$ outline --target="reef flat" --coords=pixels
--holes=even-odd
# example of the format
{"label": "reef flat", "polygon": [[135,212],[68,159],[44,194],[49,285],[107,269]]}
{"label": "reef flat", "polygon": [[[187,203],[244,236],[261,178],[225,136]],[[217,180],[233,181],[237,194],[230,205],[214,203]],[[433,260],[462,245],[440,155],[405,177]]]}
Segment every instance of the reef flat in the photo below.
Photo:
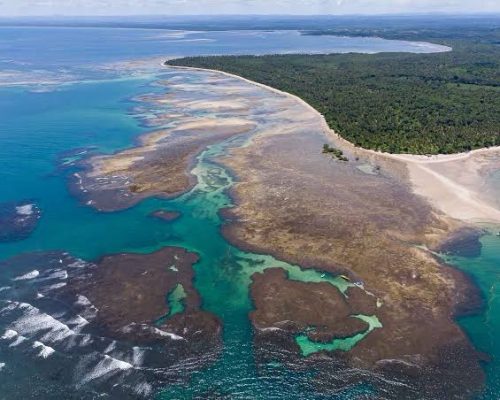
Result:
{"label": "reef flat", "polygon": [[[364,288],[375,295],[381,302],[376,314],[383,327],[374,331],[344,355],[352,366],[377,370],[390,375],[393,370],[421,388],[417,391],[404,393],[409,399],[412,395],[422,399],[423,393],[448,395],[452,393],[462,396],[480,389],[483,375],[478,356],[466,337],[453,320],[463,303],[480,305],[480,297],[474,287],[462,273],[439,263],[418,245],[431,246],[452,231],[455,223],[435,213],[426,202],[412,194],[408,187],[389,176],[363,173],[355,166],[326,158],[318,149],[329,137],[301,129],[295,134],[261,135],[243,149],[235,149],[221,161],[237,175],[237,183],[231,191],[237,205],[224,214],[230,221],[224,228],[224,234],[232,243],[248,251],[271,254],[279,259],[305,266],[320,268],[333,274],[345,274],[352,281],[361,282]],[[427,340],[428,331],[433,331],[432,340]],[[252,293],[260,293],[257,285]],[[266,328],[277,327],[271,323]]]}
{"label": "reef flat", "polygon": [[[17,354],[21,349],[25,357],[18,359],[18,365],[8,365],[11,372],[13,368],[31,368],[43,362],[45,367],[36,374],[41,379],[50,379],[56,383],[54,390],[76,390],[79,398],[94,398],[96,392],[104,390],[109,398],[148,398],[166,384],[185,380],[194,371],[214,361],[220,351],[221,326],[217,317],[200,309],[200,297],[192,285],[193,273],[192,264],[198,260],[198,256],[179,248],[168,247],[151,254],[119,254],[106,256],[96,263],[84,262],[65,253],[33,253],[16,257],[0,265],[3,272],[16,271],[25,273],[11,278],[11,286],[2,288],[0,295],[0,314],[6,323],[0,341],[7,344],[6,348]],[[15,384],[23,387],[19,393],[30,394],[35,389],[39,395],[44,395],[36,382],[16,382],[7,383],[4,389],[9,393]],[[166,295],[180,289],[183,295],[176,298]],[[50,390],[50,396],[58,395]],[[35,264],[38,269],[30,270]]]}
{"label": "reef flat", "polygon": [[[144,105],[135,110],[136,113],[147,107],[149,114],[144,118],[145,124],[157,128],[139,138],[138,146],[112,155],[94,156],[82,162],[83,171],[74,174],[70,182],[70,190],[79,196],[84,203],[103,211],[114,211],[130,207],[147,197],[156,196],[167,198],[175,197],[193,187],[196,182],[190,172],[197,155],[209,145],[223,141],[231,137],[249,133],[256,127],[255,122],[245,117],[245,111],[258,100],[259,92],[250,87],[246,89],[244,99],[233,85],[234,79],[221,77],[216,75],[203,76],[204,81],[194,85],[198,90],[193,91],[193,85],[176,81],[176,76],[169,80],[161,80],[156,84],[168,91],[167,95],[146,95],[136,99]],[[200,95],[205,92],[210,94],[206,97]]]}
{"label": "reef flat", "polygon": [[[212,72],[170,69],[169,92],[144,97],[143,101],[157,106],[146,121],[157,127],[167,124],[174,114],[175,128],[164,127],[142,137],[137,147],[115,155],[91,157],[74,188],[87,204],[106,210],[123,208],[149,196],[173,196],[193,187],[195,179],[190,174],[191,163],[204,146],[224,142],[227,148],[213,159],[232,173],[234,184],[227,186],[235,206],[224,210],[223,234],[228,241],[243,250],[259,254],[269,254],[280,260],[344,281],[345,290],[341,291],[318,281],[295,282],[285,278],[278,268],[252,276],[251,295],[255,309],[249,317],[254,328],[255,358],[263,363],[277,360],[291,367],[321,365],[330,371],[359,371],[355,379],[362,383],[367,375],[384,377],[398,387],[386,398],[426,398],[445,397],[470,398],[482,388],[485,376],[479,362],[484,358],[473,347],[454,319],[459,315],[476,311],[483,304],[479,292],[464,274],[439,262],[426,248],[434,248],[464,225],[435,210],[427,201],[412,192],[405,163],[353,147],[330,132],[321,116],[295,97],[234,77]],[[344,162],[321,152],[325,142],[343,151]],[[169,156],[170,146],[188,149],[182,157]],[[383,390],[387,382],[376,378],[374,384]],[[326,373],[318,381],[318,388],[329,381]],[[170,287],[172,297],[182,297],[182,292]],[[186,115],[184,128],[177,122],[180,115]]]}
{"label": "reef flat", "polygon": [[[145,255],[131,254],[120,254],[105,257],[97,263],[94,268],[71,280],[65,291],[76,296],[85,295],[98,310],[96,323],[108,337],[140,343],[148,343],[172,339],[182,342],[184,348],[189,341],[189,349],[205,349],[215,347],[220,328],[217,318],[199,310],[200,299],[192,284],[194,274],[192,265],[198,261],[198,256],[179,248],[166,248],[157,252]],[[165,295],[182,286],[183,297],[177,301],[181,304],[169,304]],[[181,312],[173,313],[173,307],[179,307]],[[193,345],[197,338],[201,343],[197,346]]]}

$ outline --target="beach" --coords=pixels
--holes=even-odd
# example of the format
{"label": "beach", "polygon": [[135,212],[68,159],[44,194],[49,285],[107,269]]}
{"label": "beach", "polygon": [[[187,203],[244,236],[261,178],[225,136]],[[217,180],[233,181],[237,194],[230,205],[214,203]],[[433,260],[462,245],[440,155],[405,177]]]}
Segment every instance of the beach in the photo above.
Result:
{"label": "beach", "polygon": [[416,193],[428,199],[434,206],[453,218],[473,223],[500,224],[500,208],[495,204],[494,199],[486,195],[487,189],[486,178],[491,171],[500,169],[500,147],[487,149],[480,149],[463,154],[430,156],[390,155],[386,156],[404,162],[407,167],[411,183]]}

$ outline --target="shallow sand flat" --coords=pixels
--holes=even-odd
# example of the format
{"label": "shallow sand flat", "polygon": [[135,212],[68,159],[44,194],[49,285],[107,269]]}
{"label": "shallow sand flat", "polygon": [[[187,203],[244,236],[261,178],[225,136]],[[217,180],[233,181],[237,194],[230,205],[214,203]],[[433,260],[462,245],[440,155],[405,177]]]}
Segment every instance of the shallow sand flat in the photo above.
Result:
{"label": "shallow sand flat", "polygon": [[132,167],[133,164],[144,159],[144,156],[140,155],[138,156],[134,154],[140,153],[136,150],[131,150],[121,154],[117,157],[111,159],[107,157],[96,156],[92,161],[94,170],[89,176],[96,176],[105,175],[117,172],[126,170]]}
{"label": "shallow sand flat", "polygon": [[249,105],[244,102],[240,101],[217,100],[215,101],[194,101],[183,105],[184,108],[192,108],[203,111],[211,111],[216,112],[229,110],[230,111],[243,111],[247,110]]}
{"label": "shallow sand flat", "polygon": [[409,177],[416,193],[426,197],[437,208],[454,218],[471,222],[500,223],[500,211],[494,198],[487,195],[490,191],[487,184],[487,177],[491,172],[500,170],[500,148],[495,148],[474,151],[464,154],[429,157],[398,155],[390,156],[406,163],[409,173]]}
{"label": "shallow sand flat", "polygon": [[[138,146],[112,155],[96,156],[84,162],[85,171],[71,181],[72,192],[80,196],[83,202],[104,211],[110,211],[128,207],[147,197],[154,196],[172,197],[188,190],[195,183],[189,169],[196,156],[209,145],[231,137],[250,133],[258,126],[260,115],[264,112],[258,107],[274,109],[273,99],[261,102],[262,92],[251,85],[242,84],[246,96],[226,96],[223,91],[213,92],[207,82],[213,74],[198,76],[199,92],[187,94],[170,87],[168,93],[144,96],[140,100],[153,109],[150,119],[162,128],[144,135],[138,139]],[[165,114],[163,103],[167,103],[172,112]],[[234,79],[224,79],[234,85]],[[235,107],[227,107],[234,101]],[[178,117],[171,118],[172,113]]]}
{"label": "shallow sand flat", "polygon": [[[140,140],[142,151],[146,151],[146,149],[153,146],[175,134],[184,131],[196,131],[198,135],[208,134],[211,132],[230,129],[236,133],[245,131],[251,129],[254,125],[248,120],[240,118],[230,118],[218,119],[210,117],[208,118],[186,118],[185,115],[180,115],[175,118],[179,121],[170,129],[164,129],[152,132],[141,136]],[[169,115],[168,119],[172,119]],[[196,108],[197,112],[200,109]]]}

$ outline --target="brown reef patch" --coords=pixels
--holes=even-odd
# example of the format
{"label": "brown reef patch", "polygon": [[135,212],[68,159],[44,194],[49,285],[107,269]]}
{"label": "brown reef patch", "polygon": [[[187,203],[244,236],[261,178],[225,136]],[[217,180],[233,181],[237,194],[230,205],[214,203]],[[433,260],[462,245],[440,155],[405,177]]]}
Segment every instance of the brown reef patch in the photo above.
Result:
{"label": "brown reef patch", "polygon": [[[213,315],[200,310],[200,298],[192,283],[194,272],[192,266],[198,259],[197,255],[180,248],[168,247],[151,254],[121,254],[106,256],[80,276],[70,281],[63,292],[85,296],[97,309],[95,323],[105,336],[141,344],[162,341],[169,343],[173,340],[192,350],[201,347],[200,342],[207,349],[217,346],[220,339],[220,321]],[[169,313],[169,307],[165,296],[179,284],[183,285],[186,295],[184,302],[184,311],[157,325],[158,320]]]}
{"label": "brown reef patch", "polygon": [[156,196],[168,198],[177,196],[193,187],[196,182],[193,176],[189,172],[196,156],[209,145],[219,142],[236,135],[250,132],[255,126],[249,122],[235,121],[231,123],[214,125],[212,121],[208,121],[206,126],[202,124],[198,126],[193,125],[186,129],[162,130],[146,136],[139,147],[109,156],[95,156],[85,162],[83,171],[74,175],[70,181],[70,190],[75,194],[85,203],[102,211],[113,211],[129,207],[148,197]]}
{"label": "brown reef patch", "polygon": [[[151,254],[119,254],[106,256],[96,263],[83,261],[61,252],[23,254],[0,263],[0,270],[9,277],[10,285],[2,288],[0,299],[3,327],[0,338],[3,352],[14,355],[16,362],[9,372],[17,383],[24,383],[18,389],[29,397],[35,392],[44,394],[47,381],[53,385],[50,395],[73,393],[79,398],[95,398],[96,393],[104,393],[111,399],[150,399],[168,384],[185,382],[195,372],[215,362],[221,351],[221,321],[214,315],[200,309],[200,298],[192,284],[194,263],[198,260],[198,256],[181,248],[169,247]],[[170,311],[167,293],[179,284],[184,288],[183,309],[176,308],[175,315],[160,319]],[[35,365],[37,381],[25,371],[33,371]],[[40,357],[41,348],[45,353]]]}
{"label": "brown reef patch", "polygon": [[30,236],[37,226],[41,215],[41,210],[34,202],[27,200],[28,201],[14,202],[8,202],[0,203],[0,242],[11,242],[25,239]]}
{"label": "brown reef patch", "polygon": [[[328,283],[307,283],[288,280],[284,269],[269,269],[252,277],[251,296],[255,309],[249,316],[257,333],[277,329],[289,333],[288,337],[291,341],[290,347],[293,347],[293,336],[311,327],[315,329],[308,332],[308,336],[314,341],[325,342],[338,338],[350,337],[358,333],[365,331],[368,327],[366,323],[351,316],[359,313],[368,314],[375,305],[375,299],[361,299],[359,295],[348,299],[335,287]],[[363,303],[367,303],[367,307],[363,307]],[[373,307],[368,303],[373,302]]]}
{"label": "brown reef patch", "polygon": [[164,210],[157,210],[150,213],[150,217],[158,218],[165,221],[170,222],[174,221],[180,218],[181,214],[180,212]]}
{"label": "brown reef patch", "polygon": [[[480,299],[477,290],[463,273],[441,264],[427,252],[415,246],[422,244],[431,247],[455,230],[458,224],[438,214],[422,199],[412,194],[408,186],[385,174],[365,174],[354,167],[359,163],[334,161],[321,154],[321,146],[329,140],[324,134],[297,130],[297,134],[262,136],[245,149],[233,149],[222,161],[238,178],[231,193],[237,206],[223,212],[229,221],[223,228],[224,235],[234,244],[248,251],[271,254],[280,259],[307,267],[317,267],[335,274],[345,273],[353,280],[362,280],[365,288],[381,300],[382,306],[375,312],[384,327],[372,332],[350,351],[341,356],[351,367],[373,369],[385,360],[403,360],[409,357],[418,357],[417,377],[409,381],[418,387],[432,376],[445,382],[451,379],[460,389],[452,390],[465,399],[481,388],[484,380],[478,354],[453,319],[469,301],[464,294]],[[266,340],[276,346],[289,347],[282,332],[270,331],[265,333]],[[291,320],[300,319],[300,315],[293,307],[279,312]],[[263,338],[257,335],[258,348],[270,348],[262,344]],[[434,372],[430,375],[426,374],[430,367]],[[476,310],[480,301],[473,301]]]}
{"label": "brown reef patch", "polygon": [[464,257],[478,257],[481,253],[482,246],[480,239],[484,234],[483,230],[473,227],[466,226],[455,231],[443,241],[433,248],[434,251],[441,253],[454,255]]}

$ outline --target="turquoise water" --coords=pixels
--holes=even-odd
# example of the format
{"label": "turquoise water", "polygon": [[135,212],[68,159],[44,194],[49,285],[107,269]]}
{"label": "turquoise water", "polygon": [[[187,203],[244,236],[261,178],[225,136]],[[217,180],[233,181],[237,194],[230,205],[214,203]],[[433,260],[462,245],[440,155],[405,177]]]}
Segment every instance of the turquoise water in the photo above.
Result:
{"label": "turquoise water", "polygon": [[[252,275],[270,268],[281,268],[286,271],[289,279],[305,282],[328,282],[343,292],[351,285],[342,278],[332,276],[316,270],[304,270],[299,267],[277,260],[270,256],[243,252],[228,244],[220,234],[221,219],[218,215],[219,210],[232,204],[225,191],[233,184],[231,176],[220,166],[212,161],[214,157],[224,153],[226,147],[238,145],[238,140],[230,140],[210,147],[200,155],[198,163],[193,171],[198,178],[199,184],[189,193],[174,200],[163,202],[163,206],[182,213],[182,217],[170,225],[175,240],[166,242],[172,245],[180,245],[199,254],[201,259],[195,266],[195,286],[203,300],[203,308],[222,318],[224,350],[218,361],[213,365],[195,374],[189,384],[166,388],[160,395],[161,399],[185,399],[203,395],[214,390],[220,395],[230,394],[238,398],[267,399],[272,394],[292,399],[315,398],[324,398],[324,394],[308,382],[306,373],[293,372],[282,367],[273,367],[273,376],[259,373],[253,356],[252,331],[248,317],[252,307],[249,291]],[[371,325],[365,334],[334,343],[334,348],[347,350],[377,327],[381,327],[376,317],[359,316]],[[323,349],[321,344],[306,343],[309,354]],[[341,399],[351,399],[354,392],[352,390],[334,398]],[[297,343],[302,346],[301,340],[297,337]]]}
{"label": "turquoise water", "polygon": [[[137,95],[155,91],[152,85],[159,72],[129,77],[121,71],[115,77],[92,69],[103,63],[184,51],[189,43],[212,43],[209,48],[193,45],[187,54],[198,54],[205,51],[234,53],[236,46],[252,53],[306,48],[318,51],[352,48],[354,41],[340,46],[338,38],[326,44],[321,37],[308,37],[307,42],[296,42],[301,36],[265,33],[211,33],[214,37],[195,36],[195,39],[210,39],[204,42],[188,42],[165,36],[159,31],[65,30],[64,35],[54,29],[0,29],[0,72],[14,69],[19,79],[31,76],[36,65],[48,76],[64,67],[79,78],[79,83],[50,86],[50,90],[33,91],[33,86],[0,87],[0,202],[31,199],[41,207],[42,215],[39,225],[30,238],[19,242],[0,244],[0,260],[22,253],[43,250],[62,250],[87,260],[93,260],[105,254],[124,252],[151,252],[167,245],[179,245],[200,254],[201,260],[195,267],[195,286],[202,297],[203,307],[219,316],[224,322],[224,351],[216,363],[194,375],[190,384],[166,388],[160,396],[165,399],[186,398],[212,391],[221,395],[230,394],[237,398],[319,398],[354,399],[371,392],[369,387],[361,385],[329,396],[318,392],[310,381],[313,371],[291,371],[276,362],[257,370],[252,349],[252,332],[248,318],[252,305],[248,293],[252,273],[279,266],[287,271],[289,279],[307,282],[327,281],[344,292],[349,284],[341,278],[287,264],[268,256],[245,253],[227,243],[220,234],[219,209],[231,205],[225,191],[232,183],[231,176],[212,160],[229,146],[240,145],[236,141],[210,147],[200,158],[194,171],[200,183],[192,192],[170,201],[149,199],[128,210],[114,213],[100,213],[82,205],[68,193],[66,182],[71,169],[57,169],[58,156],[63,152],[77,148],[89,148],[93,151],[110,153],[133,145],[135,138],[146,130],[130,110],[137,104],[130,99]],[[496,399],[500,389],[500,347],[495,339],[500,330],[500,303],[497,297],[498,267],[500,263],[500,239],[487,235],[481,256],[476,259],[453,259],[454,263],[472,274],[487,296],[488,308],[483,315],[460,321],[478,348],[497,357],[486,367],[489,383],[484,399]],[[160,208],[181,212],[182,217],[171,223],[149,217],[150,213]],[[365,334],[328,344],[328,348],[350,349]],[[296,339],[305,355],[322,348],[300,336]],[[178,289],[165,300],[173,302],[175,312],[182,312],[182,291]],[[380,50],[380,43],[364,39],[356,44],[358,50],[371,51]],[[383,41],[384,50],[408,50],[413,47],[401,42],[394,43]],[[34,50],[43,44],[52,43],[45,54]],[[378,320],[361,315],[377,330]],[[7,271],[7,275],[14,276],[17,271]]]}
{"label": "turquoise water", "polygon": [[[484,394],[479,399],[484,400],[499,399],[500,387],[500,342],[499,338],[500,330],[500,237],[490,234],[481,239],[483,247],[480,256],[476,258],[465,258],[455,257],[447,258],[447,261],[467,272],[481,289],[486,301],[486,308],[484,313],[479,315],[460,319],[460,324],[480,351],[487,353],[493,360],[485,366],[487,374],[487,387]],[[497,233],[500,228],[490,230]]]}
{"label": "turquoise water", "polygon": [[187,296],[183,284],[177,284],[173,290],[168,294],[167,298],[167,302],[169,307],[169,311],[167,317],[169,318],[175,315],[183,312],[185,308],[184,301]]}
{"label": "turquoise water", "polygon": [[302,356],[308,356],[319,351],[332,351],[336,350],[349,351],[358,343],[362,340],[375,329],[382,328],[382,325],[376,316],[368,316],[358,315],[352,317],[357,318],[369,324],[369,327],[366,331],[355,335],[352,337],[339,339],[335,339],[328,343],[321,343],[321,344],[311,341],[306,334],[301,334],[297,336],[296,341],[299,345]]}
{"label": "turquoise water", "polygon": [[[59,153],[73,148],[99,145],[99,151],[109,152],[133,145],[133,141],[142,130],[138,122],[126,112],[134,104],[126,100],[133,93],[145,90],[144,86],[148,81],[139,79],[122,82],[85,83],[64,87],[55,92],[28,94],[20,89],[0,89],[0,137],[1,183],[0,201],[17,201],[23,199],[34,199],[42,210],[42,217],[38,227],[30,238],[24,241],[11,244],[0,244],[0,256],[4,258],[21,252],[45,249],[64,249],[86,259],[93,259],[103,254],[130,249],[138,250],[145,247],[154,247],[164,234],[163,223],[152,218],[147,229],[141,220],[151,209],[146,203],[136,209],[114,214],[99,214],[90,208],[82,206],[68,193],[64,171],[56,171],[56,162]],[[125,228],[127,235],[122,235]]]}

